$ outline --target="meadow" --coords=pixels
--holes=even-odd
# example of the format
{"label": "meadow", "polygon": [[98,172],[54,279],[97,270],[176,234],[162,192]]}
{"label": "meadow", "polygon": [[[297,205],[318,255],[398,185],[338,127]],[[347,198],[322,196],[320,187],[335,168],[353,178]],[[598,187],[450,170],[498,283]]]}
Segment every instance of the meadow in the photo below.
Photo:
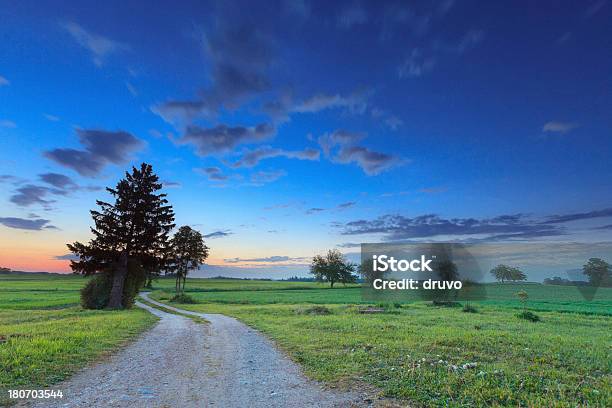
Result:
{"label": "meadow", "polygon": [[[532,284],[492,284],[487,286],[488,300],[472,302],[478,313],[464,313],[461,307],[436,307],[427,302],[418,301],[402,304],[381,304],[385,311],[379,314],[361,314],[359,309],[365,306],[359,288],[354,285],[331,289],[319,283],[209,280],[192,279],[187,282],[187,293],[199,303],[179,305],[185,309],[210,313],[221,313],[233,316],[268,335],[315,379],[342,386],[359,387],[363,382],[377,387],[383,396],[396,398],[417,406],[530,406],[539,407],[612,406],[612,289],[600,289],[592,301],[586,301],[575,287]],[[524,307],[515,296],[520,289],[529,293],[528,309],[537,312],[543,321],[535,323],[517,318],[516,314]],[[157,282],[152,297],[169,303],[173,284],[171,280],[162,279]]]}
{"label": "meadow", "polygon": [[7,389],[33,389],[46,388],[68,377],[79,369],[111,352],[154,324],[157,318],[147,312],[137,309],[126,311],[99,311],[83,310],[79,305],[79,290],[86,282],[85,278],[76,276],[0,274],[0,405],[9,405]]}
{"label": "meadow", "polygon": [[[210,279],[187,279],[186,293],[198,303],[174,305],[190,310],[231,315],[269,336],[313,378],[341,387],[374,386],[383,396],[395,398],[412,406],[530,406],[539,407],[612,406],[612,289],[600,289],[592,301],[586,301],[575,287],[532,284],[492,284],[487,286],[488,299],[472,303],[478,313],[464,313],[461,307],[441,307],[422,301],[399,304],[380,304],[383,314],[361,314],[360,309],[368,306],[358,285],[337,286],[333,289],[320,283]],[[34,275],[0,275],[0,368],[0,388],[5,399],[5,389],[48,387],[73,374],[76,370],[116,349],[155,323],[156,317],[138,309],[126,311],[85,311],[79,305],[79,290],[87,280],[78,276]],[[170,302],[174,288],[174,279],[160,279],[154,283],[152,297],[164,302]],[[515,296],[520,289],[529,293],[528,309],[537,313],[543,320],[535,323],[515,317],[523,306]]]}

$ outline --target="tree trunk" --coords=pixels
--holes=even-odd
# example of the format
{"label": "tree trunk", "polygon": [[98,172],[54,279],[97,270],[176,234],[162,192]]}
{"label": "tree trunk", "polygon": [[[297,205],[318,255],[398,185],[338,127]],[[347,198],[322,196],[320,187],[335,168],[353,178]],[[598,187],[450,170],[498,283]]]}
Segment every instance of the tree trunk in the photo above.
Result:
{"label": "tree trunk", "polygon": [[113,284],[111,290],[109,302],[107,306],[108,309],[119,309],[123,307],[122,301],[123,299],[123,291],[124,285],[127,275],[127,251],[123,251],[120,256],[113,274]]}
{"label": "tree trunk", "polygon": [[332,279],[330,282],[331,284],[331,288],[333,288],[334,282]]}

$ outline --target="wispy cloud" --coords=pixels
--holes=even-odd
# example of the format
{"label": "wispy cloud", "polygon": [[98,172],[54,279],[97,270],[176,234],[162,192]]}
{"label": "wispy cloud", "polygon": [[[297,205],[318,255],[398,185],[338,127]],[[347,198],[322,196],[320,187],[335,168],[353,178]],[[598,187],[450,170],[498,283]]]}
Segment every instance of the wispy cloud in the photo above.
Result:
{"label": "wispy cloud", "polygon": [[57,122],[61,120],[60,119],[58,116],[46,113],[44,113],[43,116],[46,119],[53,122]]}
{"label": "wispy cloud", "polygon": [[98,66],[102,66],[108,56],[112,54],[130,48],[123,44],[112,40],[106,37],[91,32],[74,22],[66,22],[61,25],[73,38],[78,44],[89,51],[92,55],[94,64]]}
{"label": "wispy cloud", "polygon": [[327,158],[328,156],[333,162],[342,164],[355,163],[369,176],[377,175],[383,172],[403,163],[397,156],[375,151],[356,144],[366,137],[365,133],[357,132],[352,132],[340,129],[330,133],[327,133],[318,138],[318,142]]}
{"label": "wispy cloud", "polygon": [[232,232],[228,230],[219,230],[208,234],[202,235],[205,237],[203,238],[213,239],[226,237],[233,234],[232,233]]}
{"label": "wispy cloud", "polygon": [[45,229],[56,229],[58,228],[50,224],[50,220],[44,219],[28,219],[13,217],[0,217],[0,224],[6,227],[17,229],[39,231]]}
{"label": "wispy cloud", "polygon": [[224,174],[222,170],[218,167],[214,167],[200,168],[193,169],[197,172],[204,175],[211,181],[218,181],[216,182],[227,181],[229,178],[229,176]]}
{"label": "wispy cloud", "polygon": [[269,171],[259,171],[251,174],[250,179],[251,183],[255,185],[262,185],[276,181],[281,178],[287,175],[287,172],[284,170],[273,170]]}
{"label": "wispy cloud", "polygon": [[425,55],[423,51],[418,48],[414,48],[402,64],[398,67],[398,75],[400,79],[411,77],[419,77],[432,70],[436,63],[436,57],[429,55]]}
{"label": "wispy cloud", "polygon": [[276,256],[268,256],[270,257],[250,258],[238,258],[240,257],[232,258],[228,258],[224,259],[224,262],[229,263],[282,263],[299,262],[303,262],[310,258],[302,257]]}
{"label": "wispy cloud", "polygon": [[338,26],[344,29],[349,29],[356,25],[360,25],[364,24],[368,22],[368,14],[363,5],[359,2],[355,2],[344,7],[340,12],[338,16]]}
{"label": "wispy cloud", "polygon": [[17,125],[14,121],[5,119],[4,120],[0,120],[0,127],[9,128],[16,128],[17,126]]}
{"label": "wispy cloud", "polygon": [[507,215],[486,219],[464,218],[446,219],[434,214],[427,214],[415,217],[407,217],[395,214],[389,214],[370,220],[363,219],[349,222],[341,226],[343,235],[356,235],[379,234],[387,241],[394,241],[412,239],[431,238],[441,236],[481,236],[491,240],[507,240],[557,236],[565,233],[559,226],[542,224],[532,220],[521,214]]}
{"label": "wispy cloud", "polygon": [[0,86],[6,86],[10,85],[10,81],[6,78],[5,77],[0,75]]}
{"label": "wispy cloud", "polygon": [[276,130],[272,125],[265,123],[261,123],[253,127],[239,126],[228,126],[223,124],[208,128],[203,128],[195,125],[189,126],[184,134],[177,142],[181,144],[189,144],[195,146],[197,155],[204,156],[230,152],[238,146],[244,144],[258,143],[274,137]]}
{"label": "wispy cloud", "polygon": [[265,146],[249,152],[245,153],[240,160],[239,160],[231,165],[235,168],[244,167],[254,167],[262,160],[271,158],[280,157],[303,160],[319,160],[320,156],[320,152],[316,149],[308,148],[303,150],[295,151],[286,150]]}
{"label": "wispy cloud", "polygon": [[552,121],[545,123],[541,130],[546,133],[557,133],[564,134],[569,132],[577,128],[578,124],[570,122]]}

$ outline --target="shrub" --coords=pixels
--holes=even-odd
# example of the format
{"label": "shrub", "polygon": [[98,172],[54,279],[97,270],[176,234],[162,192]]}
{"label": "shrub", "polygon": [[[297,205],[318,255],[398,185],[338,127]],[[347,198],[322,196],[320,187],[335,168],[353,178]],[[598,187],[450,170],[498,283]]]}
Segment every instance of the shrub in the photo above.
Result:
{"label": "shrub", "polygon": [[465,304],[462,310],[462,311],[468,313],[478,313],[478,310],[473,306],[469,304]]}
{"label": "shrub", "polygon": [[[81,304],[84,309],[104,309],[108,304],[112,287],[112,275],[109,271],[94,275],[81,290]],[[125,308],[130,308],[134,305],[135,299],[140,289],[144,285],[146,278],[145,272],[137,263],[129,261],[128,264],[128,273],[124,285],[122,306]]]}
{"label": "shrub", "polygon": [[432,306],[451,307],[460,307],[461,305],[461,303],[453,301],[437,300],[433,300],[432,302]]}
{"label": "shrub", "polygon": [[297,315],[298,314],[319,315],[327,315],[332,314],[331,310],[324,306],[315,306],[305,309],[301,308],[296,310]]}
{"label": "shrub", "polygon": [[110,274],[106,273],[100,273],[91,278],[84,287],[80,291],[81,306],[85,309],[101,309],[105,308],[109,301],[110,292],[112,285],[112,280]]}
{"label": "shrub", "polygon": [[189,295],[182,293],[183,294],[178,294],[171,298],[169,302],[184,304],[196,304],[197,302],[194,298]]}
{"label": "shrub", "polygon": [[540,317],[536,314],[530,311],[524,311],[516,315],[519,318],[531,321],[532,322],[536,322],[540,321]]}

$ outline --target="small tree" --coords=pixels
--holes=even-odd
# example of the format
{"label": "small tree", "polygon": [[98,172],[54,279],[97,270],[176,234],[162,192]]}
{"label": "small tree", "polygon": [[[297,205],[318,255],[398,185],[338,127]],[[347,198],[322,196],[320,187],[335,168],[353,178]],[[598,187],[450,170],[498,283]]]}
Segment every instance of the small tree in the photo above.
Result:
{"label": "small tree", "polygon": [[170,241],[170,248],[171,252],[168,269],[176,274],[176,280],[175,289],[177,293],[184,291],[186,277],[190,270],[197,269],[208,258],[209,249],[204,242],[202,234],[188,226],[181,226]]}
{"label": "small tree", "polygon": [[502,284],[505,281],[524,281],[527,277],[520,269],[502,264],[500,264],[491,270],[490,273],[494,276],[496,280],[500,281]]}
{"label": "small tree", "polygon": [[596,286],[609,286],[612,281],[611,266],[605,261],[599,258],[590,258],[587,263],[583,267],[583,274],[587,276],[591,285]]}
{"label": "small tree", "polygon": [[527,301],[529,297],[526,291],[522,290],[516,294],[520,301],[523,306],[523,311],[526,312],[527,302]]}
{"label": "small tree", "polygon": [[330,282],[332,289],[335,282],[345,283],[356,283],[357,277],[354,273],[356,269],[356,265],[348,262],[340,251],[335,249],[333,250],[329,250],[325,256],[317,255],[313,258],[310,268],[310,273],[313,274],[316,280],[321,282],[325,281]]}

